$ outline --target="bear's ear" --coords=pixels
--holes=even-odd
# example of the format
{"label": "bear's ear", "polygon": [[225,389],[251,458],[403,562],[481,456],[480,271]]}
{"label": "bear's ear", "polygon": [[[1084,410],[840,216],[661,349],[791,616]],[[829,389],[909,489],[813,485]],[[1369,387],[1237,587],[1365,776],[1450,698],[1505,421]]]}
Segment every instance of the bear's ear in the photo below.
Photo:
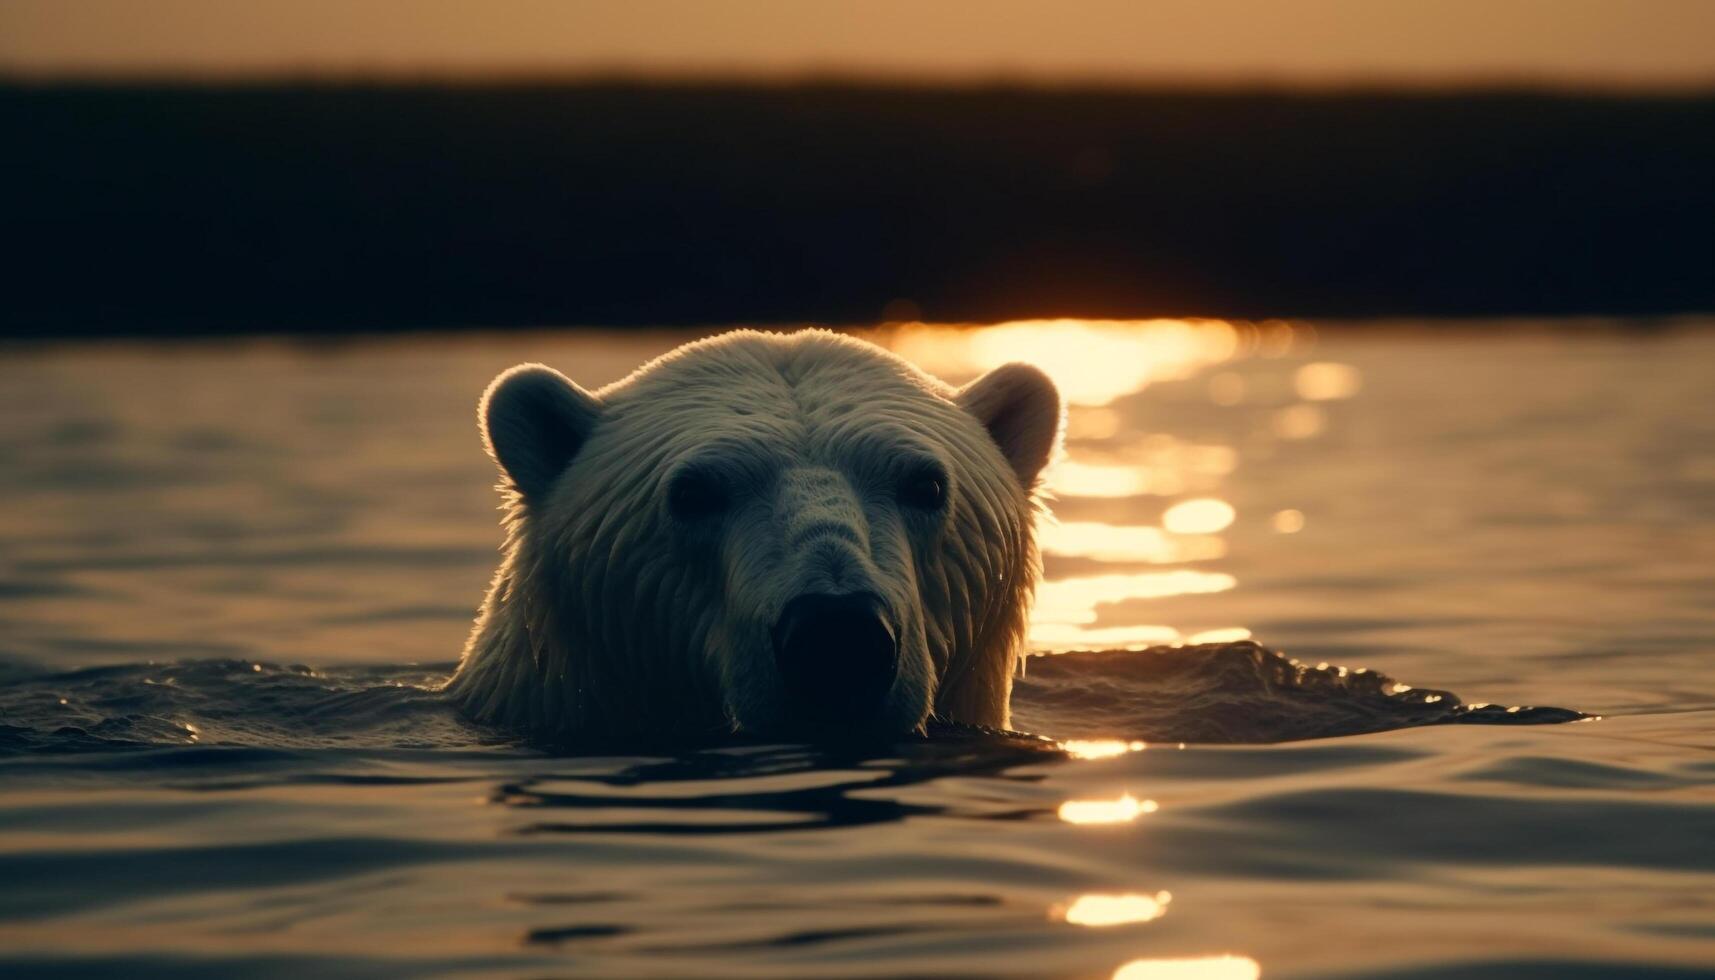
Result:
{"label": "bear's ear", "polygon": [[541,364],[521,364],[502,373],[490,385],[481,399],[479,413],[486,449],[528,503],[540,500],[583,445],[601,413],[601,401],[556,371]]}
{"label": "bear's ear", "polygon": [[993,370],[960,389],[955,400],[984,425],[1026,489],[1033,488],[1039,475],[1057,448],[1062,430],[1062,404],[1057,388],[1048,376],[1032,365],[1011,362]]}

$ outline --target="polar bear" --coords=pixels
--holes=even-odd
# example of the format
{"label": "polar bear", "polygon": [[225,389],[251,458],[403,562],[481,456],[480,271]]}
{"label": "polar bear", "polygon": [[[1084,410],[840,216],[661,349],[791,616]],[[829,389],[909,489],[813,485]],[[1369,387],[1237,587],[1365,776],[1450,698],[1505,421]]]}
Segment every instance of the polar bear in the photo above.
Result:
{"label": "polar bear", "polygon": [[738,331],[685,345],[594,393],[539,363],[516,366],[494,379],[478,409],[485,445],[502,472],[509,533],[501,562],[448,692],[470,718],[540,736],[721,735],[884,736],[921,732],[929,719],[1006,728],[1013,674],[1021,664],[1028,611],[1040,570],[1033,525],[1042,509],[1039,476],[1059,444],[1064,409],[1054,384],[1034,366],[1007,364],[956,390],[872,343],[818,329],[786,334]]}

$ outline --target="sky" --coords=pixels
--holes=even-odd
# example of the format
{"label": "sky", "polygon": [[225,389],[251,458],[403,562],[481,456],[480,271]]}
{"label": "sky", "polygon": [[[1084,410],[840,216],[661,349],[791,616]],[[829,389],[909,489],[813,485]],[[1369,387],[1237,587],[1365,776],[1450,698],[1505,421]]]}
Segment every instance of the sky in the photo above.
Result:
{"label": "sky", "polygon": [[1715,84],[1715,0],[951,0],[242,0],[0,0],[0,72],[29,75],[128,74],[384,74],[587,73],[795,75],[808,73],[1051,80],[1132,79],[1306,83],[1381,81],[1433,84],[1499,80],[1572,84],[1670,86]]}

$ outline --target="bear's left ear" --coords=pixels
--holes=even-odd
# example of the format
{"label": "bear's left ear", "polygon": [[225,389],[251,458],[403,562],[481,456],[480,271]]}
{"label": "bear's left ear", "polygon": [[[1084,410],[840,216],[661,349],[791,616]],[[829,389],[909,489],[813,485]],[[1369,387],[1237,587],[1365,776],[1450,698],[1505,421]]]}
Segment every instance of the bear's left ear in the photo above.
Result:
{"label": "bear's left ear", "polygon": [[960,389],[956,396],[956,402],[983,424],[1026,489],[1033,489],[1038,477],[1058,446],[1062,428],[1062,403],[1054,382],[1039,369],[1025,363],[1009,363],[993,370]]}
{"label": "bear's left ear", "polygon": [[599,399],[555,370],[539,364],[522,364],[501,373],[490,385],[481,399],[479,413],[486,449],[529,504],[540,501],[586,441],[603,409]]}

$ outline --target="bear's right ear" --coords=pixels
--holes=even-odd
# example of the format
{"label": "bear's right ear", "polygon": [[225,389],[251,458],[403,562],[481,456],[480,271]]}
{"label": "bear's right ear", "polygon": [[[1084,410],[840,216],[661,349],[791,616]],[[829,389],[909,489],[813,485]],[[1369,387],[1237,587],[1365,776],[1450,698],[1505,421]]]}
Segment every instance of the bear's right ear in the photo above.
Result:
{"label": "bear's right ear", "polygon": [[600,400],[555,370],[539,364],[521,364],[502,373],[488,387],[481,399],[479,413],[486,449],[528,503],[542,499],[584,444],[602,412]]}
{"label": "bear's right ear", "polygon": [[954,400],[982,423],[1013,469],[1022,486],[1028,490],[1034,490],[1041,472],[1059,446],[1063,429],[1064,410],[1058,390],[1051,379],[1039,369],[1025,363],[1009,363],[993,369],[958,391]]}

